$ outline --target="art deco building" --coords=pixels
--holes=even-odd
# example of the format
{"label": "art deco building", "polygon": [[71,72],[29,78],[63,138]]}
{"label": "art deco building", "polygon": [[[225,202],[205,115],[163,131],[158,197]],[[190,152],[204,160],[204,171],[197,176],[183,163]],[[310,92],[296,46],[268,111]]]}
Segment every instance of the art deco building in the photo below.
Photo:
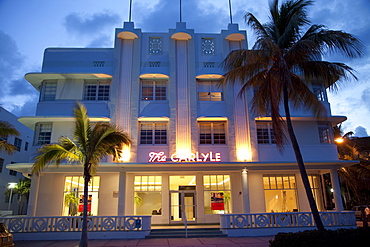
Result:
{"label": "art deco building", "polygon": [[[291,145],[287,143],[283,152],[279,152],[276,146],[270,116],[255,116],[251,110],[249,102],[253,96],[253,91],[248,92],[244,98],[238,97],[240,85],[218,87],[218,82],[224,73],[221,64],[230,51],[241,48],[247,48],[247,33],[238,29],[238,24],[231,24],[219,33],[196,33],[183,22],[176,23],[176,28],[160,33],[148,33],[134,27],[134,22],[125,22],[123,28],[116,28],[114,48],[46,48],[44,55],[42,71],[25,75],[26,79],[41,93],[35,117],[23,117],[19,121],[35,130],[33,150],[44,144],[56,142],[60,136],[72,136],[73,122],[73,110],[76,99],[86,106],[92,122],[105,121],[119,125],[132,138],[132,145],[126,149],[121,162],[114,162],[110,156],[103,160],[89,187],[91,215],[152,215],[152,224],[170,224],[182,221],[181,209],[185,209],[187,221],[201,224],[208,223],[219,223],[219,214],[234,213],[282,212],[306,212],[310,210]],[[293,109],[292,114],[293,123],[301,148],[314,195],[320,211],[326,211],[326,197],[322,188],[322,175],[330,172],[336,210],[343,211],[337,173],[337,169],[350,163],[338,160],[337,149],[332,139],[331,127],[345,120],[342,116],[329,116],[328,122],[318,122],[311,113],[301,109]],[[64,199],[71,196],[79,198],[83,192],[82,167],[64,164],[57,168],[51,165],[39,176],[33,176],[28,216],[41,216],[77,215],[81,207],[74,208]],[[324,87],[319,81],[307,82],[331,114]],[[32,163],[10,164],[8,168],[29,174]]]}

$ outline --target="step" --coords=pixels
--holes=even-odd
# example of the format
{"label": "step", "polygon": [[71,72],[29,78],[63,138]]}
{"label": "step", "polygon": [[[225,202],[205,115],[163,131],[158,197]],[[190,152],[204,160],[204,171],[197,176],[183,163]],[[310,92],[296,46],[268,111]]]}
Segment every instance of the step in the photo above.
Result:
{"label": "step", "polygon": [[[191,228],[187,230],[187,237],[190,238],[200,238],[219,237],[227,237],[227,235],[222,233],[219,228]],[[146,236],[146,238],[185,238],[186,236],[186,230],[184,229],[155,229],[151,230],[150,235]]]}

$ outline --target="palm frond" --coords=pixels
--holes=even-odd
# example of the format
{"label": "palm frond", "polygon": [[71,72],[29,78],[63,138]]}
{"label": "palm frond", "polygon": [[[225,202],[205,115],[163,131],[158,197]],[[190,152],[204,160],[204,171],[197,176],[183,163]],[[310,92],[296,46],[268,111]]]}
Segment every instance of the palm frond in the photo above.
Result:
{"label": "palm frond", "polygon": [[66,162],[75,162],[80,163],[80,156],[71,151],[66,149],[60,145],[58,144],[48,144],[43,146],[37,150],[36,155],[34,159],[34,163],[32,167],[32,174],[38,174],[42,171],[49,165],[54,162],[56,166],[59,166],[61,162],[65,161]]}
{"label": "palm frond", "polygon": [[0,121],[0,137],[9,136],[13,135],[14,136],[19,136],[20,134],[14,127],[14,126],[9,123],[5,121]]}
{"label": "palm frond", "polygon": [[87,152],[89,148],[89,138],[91,131],[90,121],[88,116],[86,107],[82,104],[78,102],[77,101],[74,111],[74,115],[76,120],[75,122],[74,137],[76,141],[80,145],[83,152]]}

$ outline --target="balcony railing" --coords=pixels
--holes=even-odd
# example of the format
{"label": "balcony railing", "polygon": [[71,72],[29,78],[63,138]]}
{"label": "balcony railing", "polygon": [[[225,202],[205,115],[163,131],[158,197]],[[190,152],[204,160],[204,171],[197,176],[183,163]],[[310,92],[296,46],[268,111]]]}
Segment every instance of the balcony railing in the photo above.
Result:
{"label": "balcony railing", "polygon": [[[58,216],[54,217],[8,217],[0,218],[0,222],[3,222],[9,231],[13,233],[16,240],[41,239],[56,239],[60,238],[65,239],[74,239],[79,237],[78,232],[82,232],[82,217],[76,216]],[[145,238],[149,233],[151,229],[151,216],[88,216],[88,232],[94,232],[94,234],[89,234],[89,238],[96,239],[109,237],[114,238]],[[38,235],[32,234],[33,233],[43,233]]]}
{"label": "balcony railing", "polygon": [[[267,235],[273,235],[278,232],[297,231],[301,231],[311,229],[315,229],[315,223],[312,214],[309,212],[293,212],[291,213],[269,213],[247,214],[232,214],[220,215],[220,227],[222,231],[230,236],[238,236],[242,234],[246,236]],[[349,211],[347,212],[320,212],[320,216],[325,227],[328,229],[349,228],[353,228],[357,227],[354,212]]]}

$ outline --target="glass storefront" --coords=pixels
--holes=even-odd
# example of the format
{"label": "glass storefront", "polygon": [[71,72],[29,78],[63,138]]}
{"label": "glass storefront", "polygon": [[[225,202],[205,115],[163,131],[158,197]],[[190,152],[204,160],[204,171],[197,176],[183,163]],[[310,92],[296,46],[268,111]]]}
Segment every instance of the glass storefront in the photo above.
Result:
{"label": "glass storefront", "polygon": [[162,215],[162,176],[135,176],[134,181],[134,215]]}
{"label": "glass storefront", "polygon": [[266,212],[294,212],[298,211],[297,193],[296,184],[296,180],[294,175],[281,175],[271,174],[269,175],[263,175],[265,202]]}
{"label": "glass storefront", "polygon": [[[84,186],[84,180],[83,176],[65,176],[64,195],[62,216],[75,216],[82,215],[83,210]],[[98,197],[100,182],[100,176],[96,176],[91,178],[88,187],[88,215],[98,215]]]}
{"label": "glass storefront", "polygon": [[203,175],[204,197],[204,210],[205,214],[227,214],[231,213],[231,198],[230,179],[230,175]]}

